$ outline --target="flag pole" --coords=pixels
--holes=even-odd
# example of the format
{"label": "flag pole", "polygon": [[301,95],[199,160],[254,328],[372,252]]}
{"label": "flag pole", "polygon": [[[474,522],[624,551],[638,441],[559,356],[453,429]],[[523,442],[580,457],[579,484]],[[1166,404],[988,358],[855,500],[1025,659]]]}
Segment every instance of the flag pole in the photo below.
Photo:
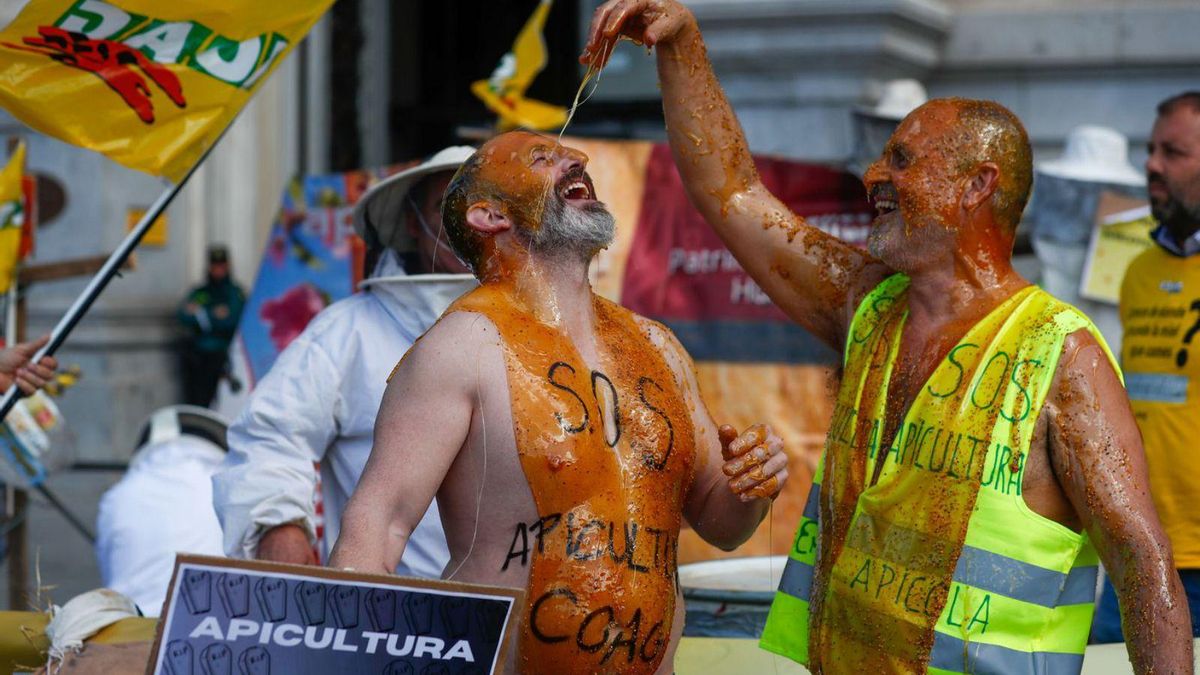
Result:
{"label": "flag pole", "polygon": [[[193,165],[179,182],[167,188],[146,212],[139,222],[126,236],[52,330],[48,343],[41,348],[31,361],[36,363],[45,356],[53,355],[114,277],[119,275],[121,268],[156,220],[166,209],[220,141],[236,119],[236,116]],[[14,384],[9,387],[0,403],[0,420],[4,419],[21,396],[19,389]]]}

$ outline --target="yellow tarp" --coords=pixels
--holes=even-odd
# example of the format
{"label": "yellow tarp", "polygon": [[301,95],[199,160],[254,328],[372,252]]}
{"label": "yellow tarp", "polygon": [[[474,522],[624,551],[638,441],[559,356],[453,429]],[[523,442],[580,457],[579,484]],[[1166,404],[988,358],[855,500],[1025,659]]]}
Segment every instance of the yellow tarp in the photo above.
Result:
{"label": "yellow tarp", "polygon": [[[15,668],[30,669],[44,664],[46,648],[50,645],[44,633],[49,617],[46,613],[30,612],[0,611],[0,675],[9,675]],[[115,644],[137,642],[148,642],[154,640],[157,618],[130,618],[118,622],[100,631],[87,642],[99,644]]]}

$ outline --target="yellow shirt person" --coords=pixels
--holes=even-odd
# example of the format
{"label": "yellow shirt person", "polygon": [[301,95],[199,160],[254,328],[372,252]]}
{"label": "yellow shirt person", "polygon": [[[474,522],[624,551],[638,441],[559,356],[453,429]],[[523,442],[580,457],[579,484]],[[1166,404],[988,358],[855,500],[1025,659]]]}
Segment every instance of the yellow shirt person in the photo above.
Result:
{"label": "yellow shirt person", "polygon": [[1137,257],[1127,270],[1121,291],[1120,314],[1125,333],[1120,357],[1125,372],[1127,389],[1144,441],[1150,477],[1151,494],[1165,530],[1172,544],[1178,569],[1200,568],[1200,477],[1192,468],[1200,436],[1200,256],[1177,257],[1156,244]]}

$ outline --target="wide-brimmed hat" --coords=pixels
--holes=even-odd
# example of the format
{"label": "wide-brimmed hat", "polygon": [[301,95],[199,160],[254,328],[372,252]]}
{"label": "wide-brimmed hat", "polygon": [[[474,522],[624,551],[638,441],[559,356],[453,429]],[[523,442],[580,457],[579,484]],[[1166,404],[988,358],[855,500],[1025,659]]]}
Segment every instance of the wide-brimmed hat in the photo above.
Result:
{"label": "wide-brimmed hat", "polygon": [[857,106],[854,111],[865,116],[898,122],[904,118],[911,112],[928,101],[928,97],[924,84],[914,79],[894,79],[884,83],[880,90],[880,94],[874,106]]}
{"label": "wide-brimmed hat", "polygon": [[353,213],[353,224],[356,232],[371,246],[381,245],[390,248],[402,250],[411,245],[407,233],[402,226],[406,198],[412,187],[429,174],[456,170],[475,152],[475,148],[468,146],[450,146],[438,152],[422,163],[386,178],[370,188],[356,204]]}
{"label": "wide-brimmed hat", "polygon": [[1128,139],[1117,130],[1102,126],[1084,125],[1072,129],[1068,134],[1063,154],[1058,159],[1037,163],[1035,167],[1037,172],[1057,177],[1083,181],[1134,186],[1146,185],[1146,175],[1128,162]]}

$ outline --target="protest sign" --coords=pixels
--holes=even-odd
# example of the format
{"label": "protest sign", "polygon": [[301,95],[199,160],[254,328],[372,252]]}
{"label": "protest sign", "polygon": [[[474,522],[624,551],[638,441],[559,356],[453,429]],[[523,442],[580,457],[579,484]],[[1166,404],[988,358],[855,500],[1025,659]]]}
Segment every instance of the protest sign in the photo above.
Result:
{"label": "protest sign", "polygon": [[364,673],[402,674],[409,673],[500,673],[522,595],[520,590],[352,572],[325,568],[198,556],[179,555],[146,675],[233,675]]}
{"label": "protest sign", "polygon": [[1113,193],[1106,192],[1101,194],[1096,218],[1097,222],[1090,241],[1079,290],[1081,297],[1114,305],[1118,303],[1122,281],[1126,270],[1132,260],[1153,244],[1150,235],[1156,224],[1146,201],[1127,198]]}

